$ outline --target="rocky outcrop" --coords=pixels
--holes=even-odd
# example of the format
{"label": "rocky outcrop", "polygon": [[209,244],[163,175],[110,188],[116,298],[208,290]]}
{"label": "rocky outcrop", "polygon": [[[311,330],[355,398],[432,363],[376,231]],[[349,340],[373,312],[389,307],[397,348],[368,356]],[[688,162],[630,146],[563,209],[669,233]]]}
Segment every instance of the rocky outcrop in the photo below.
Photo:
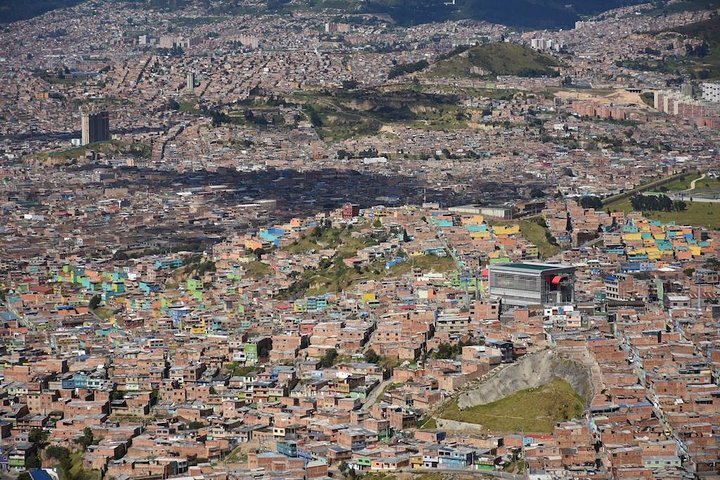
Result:
{"label": "rocky outcrop", "polygon": [[459,396],[458,405],[461,409],[493,402],[499,400],[520,390],[538,387],[558,378],[566,380],[573,388],[579,394],[588,402],[593,397],[593,389],[589,364],[583,363],[555,350],[545,350],[522,357],[518,362],[503,369],[482,383],[479,387]]}

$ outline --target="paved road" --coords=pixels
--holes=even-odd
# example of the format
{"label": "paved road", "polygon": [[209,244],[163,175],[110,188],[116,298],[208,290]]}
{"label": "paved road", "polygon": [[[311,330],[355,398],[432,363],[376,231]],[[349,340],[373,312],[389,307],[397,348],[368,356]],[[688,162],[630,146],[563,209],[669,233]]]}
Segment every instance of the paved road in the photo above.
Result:
{"label": "paved road", "polygon": [[670,199],[675,200],[681,200],[690,201],[691,198],[692,203],[720,203],[720,198],[709,198],[695,195],[694,197],[691,193],[687,194],[682,192],[679,194],[668,195]]}
{"label": "paved road", "polygon": [[439,468],[421,469],[405,468],[398,470],[402,472],[425,473],[452,473],[464,476],[472,476],[480,478],[487,478],[491,477],[498,478],[503,478],[511,480],[522,480],[528,478],[525,475],[508,473],[499,471],[485,471],[479,470],[459,469]]}
{"label": "paved road", "polygon": [[609,204],[632,196],[638,193],[655,188],[675,180],[688,174],[686,173],[679,173],[670,176],[655,180],[644,185],[640,185],[633,189],[619,194],[608,197],[603,200],[603,206],[607,206]]}
{"label": "paved road", "polygon": [[694,180],[690,183],[690,188],[686,191],[690,191],[695,190],[696,184],[696,182],[705,178],[706,176],[707,175],[703,173],[702,176]]}
{"label": "paved road", "polygon": [[693,192],[696,188],[696,182],[700,181],[706,178],[706,174],[702,174],[700,177],[690,182],[690,188],[679,192],[667,195],[674,200],[688,200],[692,197],[692,202],[705,203],[720,203],[720,198],[714,198],[707,196],[700,196],[703,194],[693,196]]}
{"label": "paved road", "polygon": [[365,400],[361,408],[363,410],[367,410],[374,405],[384,391],[387,386],[392,382],[392,377],[384,380],[375,388]]}

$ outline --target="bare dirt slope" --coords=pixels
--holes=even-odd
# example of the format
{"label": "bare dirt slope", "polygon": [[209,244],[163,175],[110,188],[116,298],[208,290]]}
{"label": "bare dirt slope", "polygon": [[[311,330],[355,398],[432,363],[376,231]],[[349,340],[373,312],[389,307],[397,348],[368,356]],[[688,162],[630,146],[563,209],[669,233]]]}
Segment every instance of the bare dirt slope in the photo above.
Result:
{"label": "bare dirt slope", "polygon": [[520,390],[542,386],[556,378],[565,379],[573,388],[579,394],[588,402],[594,395],[589,365],[573,359],[563,353],[549,349],[527,355],[516,363],[499,371],[497,375],[493,376],[481,384],[477,389],[460,395],[458,399],[458,407],[462,409],[478,405],[482,405],[499,400]]}

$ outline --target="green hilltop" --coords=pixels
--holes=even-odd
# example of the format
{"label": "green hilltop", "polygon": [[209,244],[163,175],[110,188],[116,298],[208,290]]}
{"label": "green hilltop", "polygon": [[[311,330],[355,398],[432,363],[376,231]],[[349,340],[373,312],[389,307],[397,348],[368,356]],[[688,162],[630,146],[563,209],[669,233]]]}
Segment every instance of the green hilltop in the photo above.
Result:
{"label": "green hilltop", "polygon": [[581,417],[586,404],[581,396],[575,392],[570,384],[562,379],[556,379],[539,387],[521,390],[497,401],[460,410],[456,399],[451,401],[439,415],[440,419],[446,419],[469,423],[479,424],[493,432],[513,432],[552,433],[555,423]]}
{"label": "green hilltop", "polygon": [[530,77],[549,76],[559,76],[556,68],[559,64],[553,57],[521,45],[510,43],[488,43],[473,47],[462,53],[441,61],[434,65],[430,72],[431,76],[449,77],[511,75]]}

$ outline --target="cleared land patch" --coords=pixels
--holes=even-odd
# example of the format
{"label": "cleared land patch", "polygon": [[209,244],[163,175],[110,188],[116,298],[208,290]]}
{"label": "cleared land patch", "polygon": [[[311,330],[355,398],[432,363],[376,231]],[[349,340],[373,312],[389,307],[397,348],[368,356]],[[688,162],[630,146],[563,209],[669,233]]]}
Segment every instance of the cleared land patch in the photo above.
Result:
{"label": "cleared land patch", "polygon": [[556,379],[539,387],[534,387],[518,391],[502,399],[483,405],[474,406],[461,410],[458,406],[457,400],[452,400],[441,413],[440,418],[470,423],[479,424],[491,431],[500,432],[521,432],[548,433],[552,432],[555,423],[579,417],[584,411],[584,399],[576,393],[568,382],[562,379]]}

